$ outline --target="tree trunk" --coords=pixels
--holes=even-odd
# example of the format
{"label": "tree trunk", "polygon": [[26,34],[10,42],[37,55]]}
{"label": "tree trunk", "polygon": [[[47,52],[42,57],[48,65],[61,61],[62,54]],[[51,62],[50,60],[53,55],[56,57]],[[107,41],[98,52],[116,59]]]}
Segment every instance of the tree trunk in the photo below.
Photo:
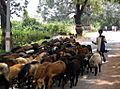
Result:
{"label": "tree trunk", "polygon": [[1,15],[1,23],[2,35],[2,49],[5,50],[5,39],[6,33],[5,35],[6,25],[6,17],[3,15]]}
{"label": "tree trunk", "polygon": [[[0,0],[0,9],[1,21],[2,35],[2,49],[5,50],[6,40],[6,17],[7,7],[5,1],[6,0]],[[12,49],[13,45],[12,36],[12,32],[10,30],[10,40],[9,38],[10,42],[10,46]],[[11,24],[11,23],[10,22],[10,24]],[[11,26],[12,28],[12,25]]]}
{"label": "tree trunk", "polygon": [[82,29],[81,25],[82,27],[81,22],[81,14],[82,16],[80,9],[80,4],[76,4],[76,15],[74,15],[74,16],[76,27],[75,29],[77,34],[78,35],[82,36],[82,31],[83,33]]}
{"label": "tree trunk", "polygon": [[74,15],[74,16],[76,27],[75,29],[77,34],[78,35],[82,36],[83,31],[81,21],[81,19],[85,6],[86,5],[88,0],[85,0],[83,5],[81,6],[81,10],[80,8],[80,4],[78,2],[76,5],[76,15]]}

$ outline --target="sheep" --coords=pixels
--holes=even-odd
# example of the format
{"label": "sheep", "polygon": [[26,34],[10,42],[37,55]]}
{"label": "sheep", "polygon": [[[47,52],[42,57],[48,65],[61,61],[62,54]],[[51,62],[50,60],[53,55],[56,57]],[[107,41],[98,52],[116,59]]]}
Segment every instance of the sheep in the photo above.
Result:
{"label": "sheep", "polygon": [[95,68],[95,74],[94,75],[96,76],[98,72],[98,68],[100,73],[101,72],[102,58],[102,57],[97,51],[96,53],[92,53],[94,54],[90,57],[89,62],[89,67],[91,72],[92,72],[92,68]]}

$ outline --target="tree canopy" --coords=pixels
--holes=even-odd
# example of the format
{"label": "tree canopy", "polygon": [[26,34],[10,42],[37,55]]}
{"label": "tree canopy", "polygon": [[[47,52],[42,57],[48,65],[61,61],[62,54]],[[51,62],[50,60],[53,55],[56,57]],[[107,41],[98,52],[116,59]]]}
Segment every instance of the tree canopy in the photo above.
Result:
{"label": "tree canopy", "polygon": [[83,13],[89,14],[94,13],[99,14],[97,13],[102,13],[103,11],[103,4],[105,4],[107,2],[114,2],[112,1],[116,2],[120,2],[119,0],[58,0],[60,1],[56,0],[39,0],[39,3],[37,12],[40,14],[41,14],[45,21],[48,20],[46,21],[55,20],[59,21],[62,20],[68,20],[72,17],[73,17],[76,12],[76,8],[75,4],[79,3],[81,8],[83,6],[85,1],[87,1],[86,5],[84,9],[84,12]]}

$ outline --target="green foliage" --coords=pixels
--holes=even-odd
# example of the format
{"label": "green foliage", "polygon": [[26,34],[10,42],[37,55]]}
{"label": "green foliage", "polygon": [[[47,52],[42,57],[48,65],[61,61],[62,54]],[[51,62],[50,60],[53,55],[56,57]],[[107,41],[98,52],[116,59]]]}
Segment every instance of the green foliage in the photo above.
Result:
{"label": "green foliage", "polygon": [[23,27],[30,26],[30,27],[33,26],[32,29],[34,29],[34,26],[32,25],[39,25],[40,23],[35,20],[37,19],[33,18],[30,18],[28,15],[27,9],[26,11],[24,8],[23,19],[22,25]]}
{"label": "green foliage", "polygon": [[28,17],[28,22],[33,24],[30,24],[32,25],[27,24],[23,26],[23,22],[21,22],[13,21],[12,23],[13,27],[12,25],[13,39],[14,45],[21,45],[28,44],[36,42],[43,42],[41,41],[46,40],[45,37],[51,37],[60,33],[61,32],[67,32],[67,33],[69,32],[71,28],[69,28],[69,25],[64,23],[53,22],[46,24],[40,24],[38,21],[36,25],[36,19],[34,24],[33,22],[29,20],[29,19]]}
{"label": "green foliage", "polygon": [[69,20],[70,19],[70,15],[72,15],[75,11],[75,6],[72,1],[73,0],[39,0],[38,11],[37,9],[38,14],[39,14],[43,17],[44,21],[60,21]]}
{"label": "green foliage", "polygon": [[13,40],[14,45],[20,45],[29,44],[35,42],[42,42],[39,40],[45,40],[46,37],[51,37],[51,36],[59,34],[61,32],[70,32],[67,30],[69,30],[67,26],[68,26],[68,24],[56,22],[50,22],[46,24],[42,24],[38,22],[35,18],[30,18],[27,11],[25,9],[23,15],[23,20],[21,22],[13,21],[12,24]]}
{"label": "green foliage", "polygon": [[83,4],[84,1],[82,0],[71,0],[75,3],[73,4]]}
{"label": "green foliage", "polygon": [[62,23],[55,22],[53,23],[54,22],[47,24],[44,25],[46,31],[50,32],[52,34],[57,34],[61,32],[68,32],[69,29],[67,29],[67,25]]}
{"label": "green foliage", "polygon": [[[72,18],[74,13],[75,15],[76,11],[76,4],[80,4],[81,7],[84,6],[86,0],[39,0],[40,2],[39,1],[38,11],[39,13],[38,14],[42,15],[42,16],[45,21],[62,21],[71,19],[71,16]],[[104,0],[87,0],[87,2],[85,6],[84,12],[86,13],[87,13],[90,11],[92,11],[92,13],[96,13],[98,14],[103,12],[103,9],[102,4],[105,3]],[[89,8],[89,10],[87,10],[87,12],[86,11],[86,9],[87,9]]]}
{"label": "green foliage", "polygon": [[2,53],[6,53],[5,50],[0,49],[0,55]]}
{"label": "green foliage", "polygon": [[94,22],[92,23],[94,28],[96,29],[94,30],[96,30],[100,29],[101,25],[101,23],[96,21],[97,22]]}
{"label": "green foliage", "polygon": [[115,2],[120,3],[120,0],[105,0],[111,2]]}
{"label": "green foliage", "polygon": [[44,39],[45,36],[49,36],[51,35],[46,32],[47,33],[45,33],[41,31],[35,30],[33,30],[29,27],[24,28],[26,29],[19,31],[21,30],[13,30],[13,33],[14,45],[20,45],[29,44],[33,42],[40,41],[38,40]]}
{"label": "green foliage", "polygon": [[23,30],[22,23],[23,22],[17,21],[12,21],[12,30]]}
{"label": "green foliage", "polygon": [[22,25],[23,27],[26,26],[39,25],[39,21],[38,23],[35,18],[26,18],[28,19],[24,19]]}

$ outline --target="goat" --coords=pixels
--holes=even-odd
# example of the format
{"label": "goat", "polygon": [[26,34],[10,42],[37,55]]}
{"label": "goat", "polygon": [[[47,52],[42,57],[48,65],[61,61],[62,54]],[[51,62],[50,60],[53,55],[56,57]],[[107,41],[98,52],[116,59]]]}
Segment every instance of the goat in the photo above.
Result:
{"label": "goat", "polygon": [[101,72],[101,68],[102,60],[102,56],[97,52],[93,54],[89,60],[89,67],[91,72],[92,72],[92,68],[95,68],[95,74],[94,75],[96,76],[98,72],[98,68],[99,68],[99,72]]}

